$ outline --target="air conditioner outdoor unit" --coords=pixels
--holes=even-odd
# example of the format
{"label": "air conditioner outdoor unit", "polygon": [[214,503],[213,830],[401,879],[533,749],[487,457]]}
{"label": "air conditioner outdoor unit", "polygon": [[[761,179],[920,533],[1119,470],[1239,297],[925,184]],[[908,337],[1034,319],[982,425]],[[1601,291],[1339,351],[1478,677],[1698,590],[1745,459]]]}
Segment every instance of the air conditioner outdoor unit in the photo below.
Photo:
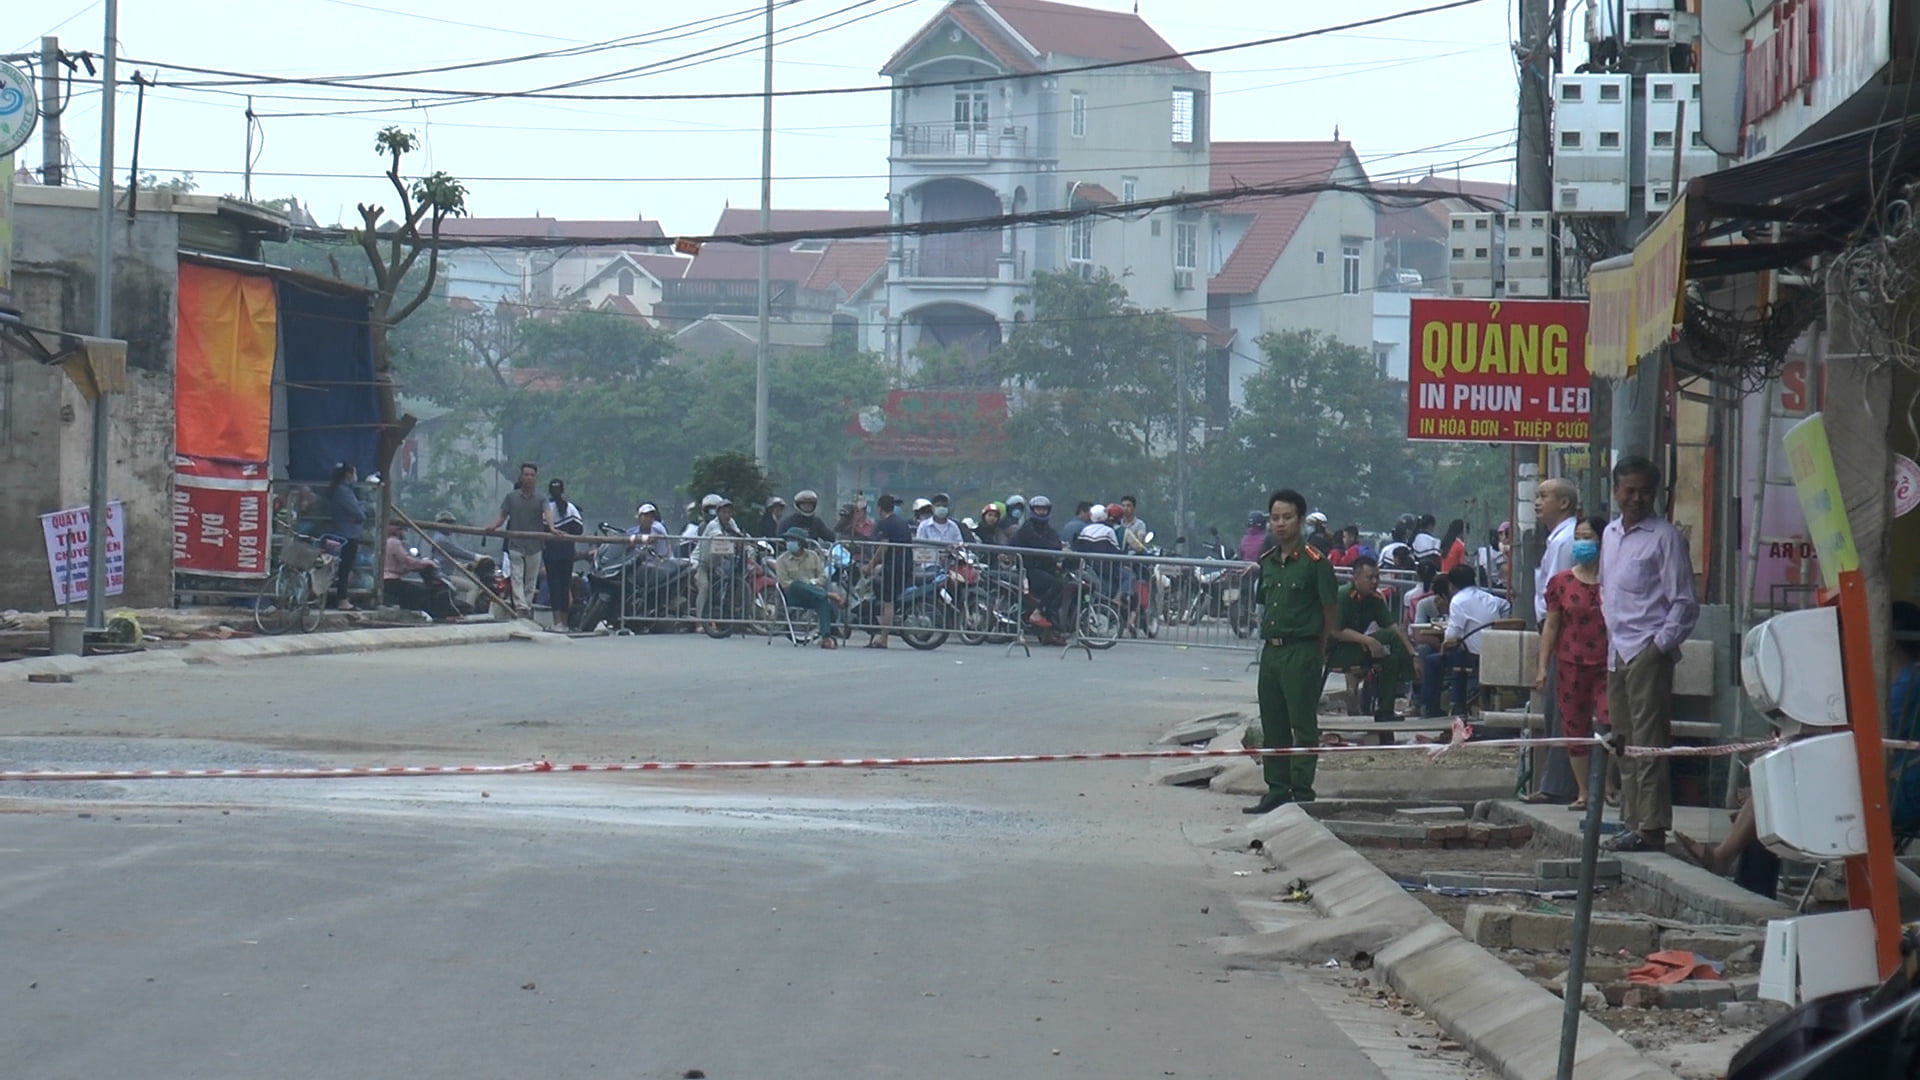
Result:
{"label": "air conditioner outdoor unit", "polygon": [[1194,285],[1193,278],[1195,273],[1190,269],[1175,269],[1174,274],[1174,289],[1179,290],[1191,290]]}

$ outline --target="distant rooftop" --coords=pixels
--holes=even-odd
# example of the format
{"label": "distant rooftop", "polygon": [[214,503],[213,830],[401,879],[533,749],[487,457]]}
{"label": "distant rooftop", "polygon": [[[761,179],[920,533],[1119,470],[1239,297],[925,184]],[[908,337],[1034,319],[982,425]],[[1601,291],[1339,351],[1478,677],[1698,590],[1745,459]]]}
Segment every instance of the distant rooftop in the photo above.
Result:
{"label": "distant rooftop", "polygon": [[967,33],[1011,70],[1026,72],[1047,70],[1053,57],[1125,63],[1153,61],[1154,66],[1191,71],[1196,69],[1184,59],[1173,55],[1177,51],[1137,13],[1113,11],[1041,0],[953,0],[890,58],[881,73],[890,74],[941,25],[951,23]]}

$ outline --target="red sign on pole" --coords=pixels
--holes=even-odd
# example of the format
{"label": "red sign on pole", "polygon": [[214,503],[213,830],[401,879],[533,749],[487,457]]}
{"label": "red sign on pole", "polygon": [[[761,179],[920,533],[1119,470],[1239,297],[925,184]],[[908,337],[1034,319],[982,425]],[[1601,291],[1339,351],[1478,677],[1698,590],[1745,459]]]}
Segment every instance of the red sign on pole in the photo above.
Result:
{"label": "red sign on pole", "polygon": [[1416,299],[1411,302],[1408,435],[1410,439],[1516,443],[1583,443],[1589,439],[1591,384],[1587,363],[1587,304],[1580,301],[1452,299]]}
{"label": "red sign on pole", "polygon": [[263,578],[268,574],[268,550],[271,515],[268,468],[265,464],[233,463],[188,456],[177,457],[173,500],[173,541],[174,567],[178,571],[224,577]]}

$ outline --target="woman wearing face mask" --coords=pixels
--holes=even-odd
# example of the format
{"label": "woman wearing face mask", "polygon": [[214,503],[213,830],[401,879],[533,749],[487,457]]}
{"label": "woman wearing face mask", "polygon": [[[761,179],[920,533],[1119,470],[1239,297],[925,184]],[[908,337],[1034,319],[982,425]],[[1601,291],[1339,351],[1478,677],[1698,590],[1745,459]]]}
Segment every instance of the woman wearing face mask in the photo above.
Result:
{"label": "woman wearing face mask", "polygon": [[[1545,687],[1550,656],[1557,667],[1556,702],[1564,734],[1570,738],[1590,738],[1596,725],[1608,725],[1606,681],[1607,632],[1601,609],[1599,582],[1599,549],[1606,522],[1598,517],[1581,520],[1576,526],[1571,547],[1574,566],[1555,575],[1546,586],[1547,615],[1541,630],[1535,688]],[[1577,787],[1577,799],[1567,807],[1571,810],[1585,810],[1590,793],[1586,759],[1592,749],[1576,746],[1568,750]]]}
{"label": "woman wearing face mask", "polygon": [[808,544],[809,534],[805,529],[795,526],[784,533],[784,550],[774,560],[775,574],[790,607],[814,610],[818,619],[820,648],[834,649],[839,646],[832,634],[832,620],[835,598],[829,591],[825,560],[819,552]]}

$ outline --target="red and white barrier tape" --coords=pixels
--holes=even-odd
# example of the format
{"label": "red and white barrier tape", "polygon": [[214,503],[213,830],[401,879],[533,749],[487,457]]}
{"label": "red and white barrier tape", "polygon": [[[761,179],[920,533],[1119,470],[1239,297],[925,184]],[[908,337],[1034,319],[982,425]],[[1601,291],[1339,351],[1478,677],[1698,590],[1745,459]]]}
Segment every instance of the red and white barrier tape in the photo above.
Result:
{"label": "red and white barrier tape", "polygon": [[[553,763],[546,760],[494,765],[330,767],[259,767],[232,769],[36,770],[0,770],[0,782],[109,781],[235,779],[330,779],[578,773],[737,771],[848,768],[881,768],[1229,758],[1253,758],[1364,753],[1420,752],[1432,759],[1466,743],[1471,729],[1456,721],[1450,742],[1433,744],[1347,745],[1276,748],[1180,748],[1122,751],[995,755],[871,757],[863,758]],[[1719,757],[1768,750],[1782,744],[1776,738],[1693,747],[1627,747],[1624,755],[1631,757]],[[1485,740],[1471,743],[1475,749],[1535,749],[1584,746],[1606,748],[1601,739],[1557,738]],[[1887,740],[1888,750],[1920,750],[1920,741]]]}

